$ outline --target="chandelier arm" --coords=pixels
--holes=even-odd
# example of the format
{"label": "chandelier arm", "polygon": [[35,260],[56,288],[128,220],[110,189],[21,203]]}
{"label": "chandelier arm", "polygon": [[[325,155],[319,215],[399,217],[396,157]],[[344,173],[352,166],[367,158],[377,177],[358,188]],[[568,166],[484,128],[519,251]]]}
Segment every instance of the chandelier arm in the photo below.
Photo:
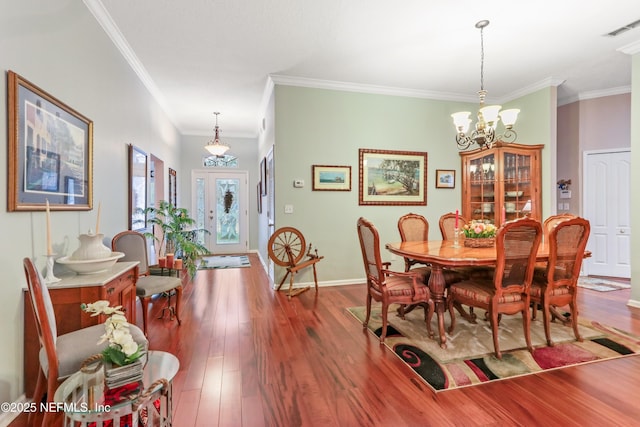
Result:
{"label": "chandelier arm", "polygon": [[459,149],[461,150],[465,150],[470,147],[470,146],[474,141],[470,138],[464,134],[458,133],[456,136],[456,141]]}
{"label": "chandelier arm", "polygon": [[513,142],[517,140],[517,133],[512,129],[505,129],[504,133],[503,134],[498,136],[498,140],[509,143]]}

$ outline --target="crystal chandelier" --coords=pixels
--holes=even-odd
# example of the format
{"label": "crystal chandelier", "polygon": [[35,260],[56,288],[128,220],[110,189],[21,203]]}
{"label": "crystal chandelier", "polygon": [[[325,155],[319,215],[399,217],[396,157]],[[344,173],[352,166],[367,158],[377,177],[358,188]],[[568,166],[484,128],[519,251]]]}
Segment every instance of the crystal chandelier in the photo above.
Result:
{"label": "crystal chandelier", "polygon": [[[467,135],[471,121],[470,116],[471,112],[465,111],[452,114],[454,125],[457,131],[456,140],[459,149],[464,150],[468,148],[475,142],[481,149],[490,148],[495,141],[509,142],[513,142],[517,139],[517,135],[513,128],[520,110],[518,109],[512,109],[501,111],[501,105],[495,105],[485,106],[484,103],[487,92],[484,88],[484,50],[483,31],[485,27],[489,25],[489,20],[481,20],[475,24],[475,27],[480,29],[481,43],[480,91],[478,91],[480,104],[477,116],[477,122],[474,129]],[[502,119],[504,130],[502,134],[496,136],[496,130],[499,120]]]}
{"label": "crystal chandelier", "polygon": [[214,140],[208,142],[205,147],[212,155],[220,157],[224,155],[228,151],[230,147],[220,141],[219,136],[218,115],[221,113],[217,112],[213,112],[216,117],[216,122],[214,130],[215,132]]}

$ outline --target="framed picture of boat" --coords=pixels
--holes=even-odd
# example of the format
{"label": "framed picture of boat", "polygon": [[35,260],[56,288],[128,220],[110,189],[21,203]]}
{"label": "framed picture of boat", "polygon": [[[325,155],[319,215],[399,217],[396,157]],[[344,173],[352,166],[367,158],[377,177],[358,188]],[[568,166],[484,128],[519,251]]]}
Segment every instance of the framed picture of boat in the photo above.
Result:
{"label": "framed picture of boat", "polygon": [[351,166],[312,165],[312,180],[313,184],[312,189],[314,191],[351,191]]}
{"label": "framed picture of boat", "polygon": [[427,182],[426,173],[428,156],[426,152],[381,150],[371,149],[359,149],[359,205],[427,205]]}

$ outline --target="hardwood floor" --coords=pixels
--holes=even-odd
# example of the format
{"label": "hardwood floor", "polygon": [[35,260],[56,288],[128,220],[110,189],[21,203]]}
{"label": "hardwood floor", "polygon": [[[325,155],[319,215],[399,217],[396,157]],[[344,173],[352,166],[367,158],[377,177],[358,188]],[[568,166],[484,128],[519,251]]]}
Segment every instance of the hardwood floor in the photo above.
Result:
{"label": "hardwood floor", "polygon": [[[365,304],[365,285],[320,288],[318,295],[312,290],[290,300],[283,294],[272,291],[257,256],[250,253],[251,268],[200,270],[193,283],[187,285],[183,295],[182,324],[156,319],[164,301],[154,304],[150,314],[149,336],[151,349],[171,352],[180,359],[181,367],[173,383],[174,426],[249,426],[475,426],[560,425],[565,426],[640,425],[640,357],[634,356],[611,361],[600,362],[435,394],[346,311],[347,307]],[[600,292],[580,290],[581,315],[640,335],[640,310],[625,306],[631,291]],[[24,420],[16,420],[11,426],[24,426]]]}

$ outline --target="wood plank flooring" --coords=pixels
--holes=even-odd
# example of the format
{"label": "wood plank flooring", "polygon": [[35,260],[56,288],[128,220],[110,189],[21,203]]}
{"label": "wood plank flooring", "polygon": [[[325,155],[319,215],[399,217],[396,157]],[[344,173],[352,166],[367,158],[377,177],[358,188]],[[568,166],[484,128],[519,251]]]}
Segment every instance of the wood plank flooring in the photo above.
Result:
{"label": "wood plank flooring", "polygon": [[[270,289],[266,275],[256,255],[250,254],[251,268],[202,270],[184,290],[181,327],[168,320],[157,319],[164,301],[159,300],[150,311],[149,339],[151,349],[171,352],[180,359],[181,367],[174,381],[174,426],[238,426],[245,427],[278,426],[502,426],[560,425],[565,426],[640,425],[640,356],[591,364],[435,394],[345,310],[349,307],[365,304],[365,286],[321,287],[318,295],[312,290],[290,300]],[[598,292],[580,289],[581,315],[640,335],[640,310],[625,306],[631,291]],[[16,420],[11,427],[24,426],[24,420]]]}

